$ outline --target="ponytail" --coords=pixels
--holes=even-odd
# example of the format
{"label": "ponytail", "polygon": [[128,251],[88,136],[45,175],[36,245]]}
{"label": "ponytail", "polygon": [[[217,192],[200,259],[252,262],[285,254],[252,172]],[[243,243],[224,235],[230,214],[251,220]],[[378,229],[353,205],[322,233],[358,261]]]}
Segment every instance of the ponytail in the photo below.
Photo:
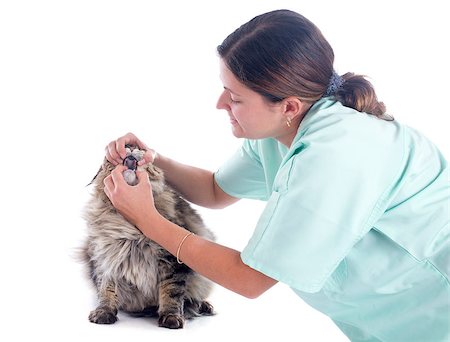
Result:
{"label": "ponytail", "polygon": [[379,101],[377,97],[373,86],[364,76],[355,74],[350,72],[341,76],[343,82],[341,86],[335,91],[334,95],[335,99],[342,103],[343,105],[354,109],[358,111],[373,115],[381,119],[388,121],[392,121],[395,119],[386,113],[386,107],[383,102]]}

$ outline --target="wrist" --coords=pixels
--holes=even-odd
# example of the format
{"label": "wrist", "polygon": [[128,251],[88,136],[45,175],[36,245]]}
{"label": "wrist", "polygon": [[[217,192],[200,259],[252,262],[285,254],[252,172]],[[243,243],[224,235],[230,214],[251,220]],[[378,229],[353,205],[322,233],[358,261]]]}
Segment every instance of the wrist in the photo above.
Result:
{"label": "wrist", "polygon": [[149,210],[142,214],[138,220],[136,222],[136,227],[147,237],[151,239],[153,239],[153,235],[155,228],[159,226],[164,219],[159,213],[156,209],[153,208],[153,210]]}

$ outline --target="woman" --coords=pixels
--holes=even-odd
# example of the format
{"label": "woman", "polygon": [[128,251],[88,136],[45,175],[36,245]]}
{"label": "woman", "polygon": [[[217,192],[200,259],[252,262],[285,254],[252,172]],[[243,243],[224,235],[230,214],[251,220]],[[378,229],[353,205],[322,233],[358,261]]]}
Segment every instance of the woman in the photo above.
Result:
{"label": "woman", "polygon": [[[444,341],[449,337],[448,324],[450,290],[449,275],[450,228],[449,221],[449,170],[446,162],[436,147],[420,134],[387,116],[371,85],[364,77],[350,73],[339,77],[333,70],[333,50],[315,25],[296,12],[281,10],[260,15],[236,30],[218,47],[221,79],[224,87],[216,108],[227,110],[235,137],[245,138],[240,150],[215,173],[182,164],[156,153],[131,133],[112,142],[107,146],[106,157],[118,167],[105,181],[105,191],[115,207],[144,233],[193,269],[226,288],[250,298],[255,298],[280,281],[287,284],[310,305],[330,316],[349,338],[356,341]],[[167,181],[189,201],[208,208],[223,208],[245,197],[266,200],[267,205],[246,248],[240,252],[203,239],[164,219],[155,209],[148,179],[145,173],[138,172],[139,184],[133,187],[127,186],[122,177],[125,144],[133,143],[147,150],[144,162],[152,162],[165,171]]]}

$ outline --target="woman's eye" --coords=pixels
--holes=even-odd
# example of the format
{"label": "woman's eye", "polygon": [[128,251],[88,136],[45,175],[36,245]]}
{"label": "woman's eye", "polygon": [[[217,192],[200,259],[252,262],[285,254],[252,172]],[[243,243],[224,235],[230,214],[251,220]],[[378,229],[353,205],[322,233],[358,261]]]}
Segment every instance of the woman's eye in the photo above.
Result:
{"label": "woman's eye", "polygon": [[238,103],[241,101],[236,100],[231,97],[230,98],[231,102],[234,103]]}

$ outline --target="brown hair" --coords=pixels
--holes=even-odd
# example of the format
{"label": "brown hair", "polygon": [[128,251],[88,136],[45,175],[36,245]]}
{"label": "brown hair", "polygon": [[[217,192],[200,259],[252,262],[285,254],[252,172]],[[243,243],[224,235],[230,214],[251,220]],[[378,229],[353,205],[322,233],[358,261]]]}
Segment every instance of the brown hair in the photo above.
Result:
{"label": "brown hair", "polygon": [[[230,34],[217,49],[220,56],[234,75],[245,85],[272,102],[277,102],[289,96],[295,96],[308,103],[313,103],[323,97],[327,91],[333,72],[334,55],[333,50],[318,28],[310,21],[298,13],[287,10],[277,10],[257,16]],[[347,73],[341,76],[344,82],[335,92],[333,96],[344,105],[381,118],[389,120],[385,114],[386,109],[383,103],[378,101],[375,91],[371,83],[363,76],[351,73]]]}

